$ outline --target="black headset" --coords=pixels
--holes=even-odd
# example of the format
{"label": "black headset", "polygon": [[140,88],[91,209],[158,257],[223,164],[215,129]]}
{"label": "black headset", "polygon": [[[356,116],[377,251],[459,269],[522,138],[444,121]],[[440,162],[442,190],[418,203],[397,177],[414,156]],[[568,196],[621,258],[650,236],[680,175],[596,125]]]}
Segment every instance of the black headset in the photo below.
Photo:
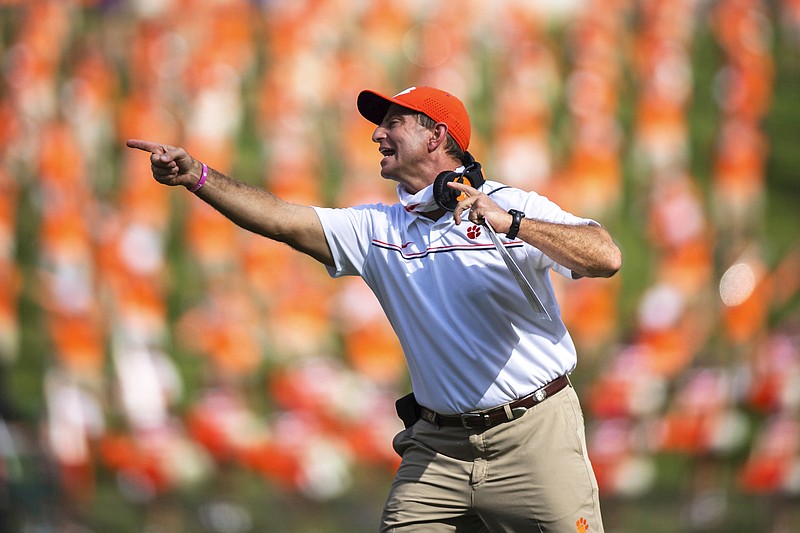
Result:
{"label": "black headset", "polygon": [[481,164],[475,160],[469,152],[465,152],[465,156],[462,162],[464,166],[463,171],[445,171],[440,173],[436,178],[433,185],[433,192],[435,200],[438,206],[450,212],[454,211],[458,203],[462,199],[462,193],[455,189],[448,187],[447,183],[455,181],[456,182],[468,185],[476,189],[480,188],[485,182],[481,169]]}

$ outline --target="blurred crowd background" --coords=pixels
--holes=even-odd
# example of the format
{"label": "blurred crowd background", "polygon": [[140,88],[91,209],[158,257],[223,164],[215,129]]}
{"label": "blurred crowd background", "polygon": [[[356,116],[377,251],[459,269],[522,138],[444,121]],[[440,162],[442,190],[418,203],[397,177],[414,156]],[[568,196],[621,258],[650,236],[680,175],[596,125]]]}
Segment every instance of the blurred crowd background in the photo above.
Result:
{"label": "blurred crowd background", "polygon": [[800,519],[800,0],[185,0],[0,0],[0,532],[374,532],[398,460],[390,446],[399,428],[393,401],[409,390],[402,353],[374,298],[359,279],[330,280],[321,266],[283,246],[243,232],[188,193],[153,183],[146,154],[123,148],[126,138],[141,138],[181,146],[214,168],[269,189],[289,201],[331,206],[395,200],[392,184],[381,181],[371,125],[356,112],[356,95],[365,87],[392,94],[412,85],[436,85],[461,97],[474,118],[472,151],[490,178],[545,194],[579,216],[594,217],[609,228],[624,252],[624,269],[612,280],[556,281],[564,317],[580,351],[573,380],[583,401],[590,451],[602,492],[606,529],[611,532],[739,531],[790,532]]}

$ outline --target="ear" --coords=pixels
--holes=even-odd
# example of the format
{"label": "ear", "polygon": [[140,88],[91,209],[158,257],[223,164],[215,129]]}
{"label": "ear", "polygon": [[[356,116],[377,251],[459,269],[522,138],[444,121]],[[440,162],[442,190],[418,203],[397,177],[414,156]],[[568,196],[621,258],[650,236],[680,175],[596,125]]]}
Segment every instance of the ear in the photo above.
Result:
{"label": "ear", "polygon": [[428,146],[430,151],[434,151],[441,145],[445,142],[447,138],[448,128],[446,124],[442,122],[435,124],[432,130],[432,134],[430,138]]}

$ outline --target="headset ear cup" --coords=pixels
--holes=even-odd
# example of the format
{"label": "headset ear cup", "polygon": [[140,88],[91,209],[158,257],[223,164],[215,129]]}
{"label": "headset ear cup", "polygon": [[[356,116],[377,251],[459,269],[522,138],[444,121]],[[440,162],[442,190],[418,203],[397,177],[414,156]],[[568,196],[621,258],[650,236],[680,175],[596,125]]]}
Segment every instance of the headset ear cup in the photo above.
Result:
{"label": "headset ear cup", "polygon": [[481,169],[481,164],[474,159],[470,153],[466,152],[465,168],[463,172],[448,171],[444,171],[439,174],[434,181],[433,188],[434,198],[438,206],[450,212],[454,211],[463,194],[447,186],[447,183],[454,181],[469,185],[478,190],[485,182]]}
{"label": "headset ear cup", "polygon": [[436,178],[433,185],[433,190],[434,198],[438,206],[450,212],[454,211],[458,202],[456,191],[448,187],[446,183],[456,180],[461,175],[453,171],[443,171]]}

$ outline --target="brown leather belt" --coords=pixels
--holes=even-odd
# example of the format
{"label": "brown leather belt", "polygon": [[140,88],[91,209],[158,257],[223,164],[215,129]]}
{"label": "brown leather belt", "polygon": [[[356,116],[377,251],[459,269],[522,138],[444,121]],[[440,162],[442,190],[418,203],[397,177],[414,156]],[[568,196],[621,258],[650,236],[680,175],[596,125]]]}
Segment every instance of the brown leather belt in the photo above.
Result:
{"label": "brown leather belt", "polygon": [[422,406],[420,415],[422,419],[438,426],[456,426],[468,429],[488,428],[520,417],[524,412],[565,388],[571,384],[567,375],[563,375],[525,397],[501,406],[478,412],[473,412],[454,415],[442,415]]}

